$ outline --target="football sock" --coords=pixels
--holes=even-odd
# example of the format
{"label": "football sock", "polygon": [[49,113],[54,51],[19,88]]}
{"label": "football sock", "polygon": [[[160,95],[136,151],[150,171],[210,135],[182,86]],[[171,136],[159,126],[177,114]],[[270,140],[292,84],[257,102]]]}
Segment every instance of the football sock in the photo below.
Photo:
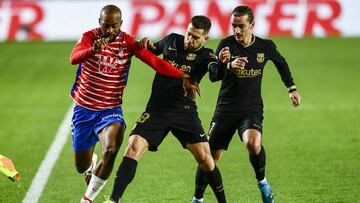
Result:
{"label": "football sock", "polygon": [[226,201],[224,189],[221,175],[216,165],[213,171],[207,172],[207,178],[212,189],[215,195],[218,202],[221,203],[225,203]]}
{"label": "football sock", "polygon": [[128,185],[133,179],[135,176],[137,165],[137,161],[133,159],[127,157],[123,157],[123,159],[116,173],[116,175],[115,179],[111,196],[110,199],[116,202],[119,202],[119,200],[122,196],[125,190]]}
{"label": "football sock", "polygon": [[204,197],[204,193],[208,184],[207,176],[206,172],[202,171],[198,165],[196,172],[195,187],[195,192],[194,197],[197,199],[202,199]]}
{"label": "football sock", "polygon": [[256,175],[256,179],[259,181],[263,180],[265,176],[265,171],[266,159],[266,155],[265,150],[263,146],[261,146],[261,148],[260,153],[256,155],[252,154],[249,154],[249,159],[254,169]]}
{"label": "football sock", "polygon": [[93,201],[97,195],[98,195],[101,190],[105,185],[106,184],[106,180],[103,180],[96,176],[97,175],[92,174],[92,176],[89,184],[85,193],[85,198],[86,196],[89,200]]}

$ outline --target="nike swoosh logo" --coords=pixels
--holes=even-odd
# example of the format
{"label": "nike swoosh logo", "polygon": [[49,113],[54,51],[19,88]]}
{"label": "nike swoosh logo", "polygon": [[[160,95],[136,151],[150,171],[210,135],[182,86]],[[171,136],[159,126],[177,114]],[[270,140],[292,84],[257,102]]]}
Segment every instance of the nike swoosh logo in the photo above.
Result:
{"label": "nike swoosh logo", "polygon": [[178,50],[177,49],[170,47],[167,49],[174,51]]}
{"label": "nike swoosh logo", "polygon": [[200,137],[202,137],[206,135],[206,133],[202,133],[204,134],[200,134]]}
{"label": "nike swoosh logo", "polygon": [[241,56],[231,56],[231,59],[235,59]]}

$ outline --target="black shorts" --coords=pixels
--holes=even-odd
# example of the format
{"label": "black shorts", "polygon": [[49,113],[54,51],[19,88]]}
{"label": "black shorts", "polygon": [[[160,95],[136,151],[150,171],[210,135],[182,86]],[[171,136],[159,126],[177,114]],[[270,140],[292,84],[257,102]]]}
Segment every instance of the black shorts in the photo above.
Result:
{"label": "black shorts", "polygon": [[212,150],[227,149],[232,138],[236,130],[238,130],[238,134],[242,141],[242,135],[245,130],[250,129],[255,129],[262,133],[263,110],[256,110],[252,111],[238,113],[216,112],[210,124],[209,135],[209,143]]}
{"label": "black shorts", "polygon": [[159,112],[145,111],[142,115],[138,120],[130,135],[138,134],[139,135],[147,140],[149,144],[149,151],[157,151],[158,147],[170,131],[180,142],[185,149],[187,143],[194,144],[194,143],[207,142],[207,137],[197,113],[195,110],[188,110],[190,111]]}

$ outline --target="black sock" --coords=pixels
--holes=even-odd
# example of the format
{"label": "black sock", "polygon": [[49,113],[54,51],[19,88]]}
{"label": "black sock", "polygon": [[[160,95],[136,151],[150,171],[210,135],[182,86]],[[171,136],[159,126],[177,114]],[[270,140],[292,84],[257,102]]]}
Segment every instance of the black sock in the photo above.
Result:
{"label": "black sock", "polygon": [[218,202],[221,203],[226,203],[225,193],[224,190],[221,174],[216,165],[213,171],[207,172],[207,177],[209,184],[211,187],[215,195]]}
{"label": "black sock", "polygon": [[116,173],[116,175],[113,187],[112,193],[110,198],[116,202],[120,201],[119,200],[122,196],[125,190],[128,185],[133,179],[135,176],[137,165],[137,161],[133,159],[127,157],[123,157],[123,159]]}
{"label": "black sock", "polygon": [[207,176],[206,172],[202,171],[198,165],[196,173],[195,186],[195,192],[194,197],[198,199],[199,199],[203,198],[204,194],[205,191],[208,184]]}
{"label": "black sock", "polygon": [[263,180],[265,176],[265,171],[266,159],[266,155],[265,150],[263,146],[261,146],[261,148],[260,153],[256,155],[250,154],[249,155],[249,159],[254,169],[256,175],[256,179],[259,181]]}

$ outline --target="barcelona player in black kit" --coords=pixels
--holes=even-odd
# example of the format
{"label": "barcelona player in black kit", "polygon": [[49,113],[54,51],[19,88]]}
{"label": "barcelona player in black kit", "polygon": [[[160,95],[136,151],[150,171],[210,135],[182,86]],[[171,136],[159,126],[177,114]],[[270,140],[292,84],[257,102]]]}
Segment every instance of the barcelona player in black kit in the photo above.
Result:
{"label": "barcelona player in black kit", "polygon": [[[265,177],[265,167],[266,157],[265,150],[261,143],[262,133],[263,109],[263,103],[261,95],[261,83],[265,64],[270,60],[274,63],[280,75],[283,82],[288,89],[293,106],[297,107],[300,103],[301,98],[297,91],[287,63],[283,56],[279,53],[274,43],[270,40],[266,40],[253,35],[252,31],[255,24],[252,9],[246,6],[238,6],[232,11],[231,22],[234,35],[228,37],[222,40],[218,46],[216,53],[223,64],[221,68],[216,71],[211,71],[218,73],[212,75],[212,81],[222,80],[216,108],[211,124],[209,132],[209,141],[212,154],[216,163],[219,161],[223,151],[227,149],[234,134],[237,130],[240,137],[249,152],[249,159],[254,169],[258,186],[262,196],[263,202],[270,203],[274,202],[274,195],[270,186]],[[194,202],[202,202],[203,196],[207,183],[206,177],[201,170],[198,170],[196,176],[197,187],[195,189]]]}
{"label": "barcelona player in black kit", "polygon": [[[145,111],[139,119],[132,131],[129,139],[129,143],[125,151],[125,155],[117,171],[113,188],[112,194],[108,202],[118,202],[121,198],[127,186],[133,179],[135,175],[138,161],[146,151],[157,151],[158,147],[170,131],[180,141],[181,145],[192,153],[198,163],[199,168],[204,174],[213,190],[218,202],[226,202],[224,190],[222,183],[221,175],[211,155],[208,141],[198,116],[196,103],[194,102],[195,92],[188,92],[185,96],[182,88],[182,81],[158,74],[157,73],[153,81],[152,92]],[[184,72],[189,74],[195,83],[200,83],[200,81],[207,72],[209,68],[216,70],[219,68],[212,68],[220,65],[212,50],[204,47],[204,42],[208,39],[208,35],[211,25],[210,20],[204,16],[194,16],[189,24],[185,36],[177,34],[170,34],[154,44],[146,38],[142,39],[143,45],[152,51],[157,55],[163,54],[164,59]]]}

